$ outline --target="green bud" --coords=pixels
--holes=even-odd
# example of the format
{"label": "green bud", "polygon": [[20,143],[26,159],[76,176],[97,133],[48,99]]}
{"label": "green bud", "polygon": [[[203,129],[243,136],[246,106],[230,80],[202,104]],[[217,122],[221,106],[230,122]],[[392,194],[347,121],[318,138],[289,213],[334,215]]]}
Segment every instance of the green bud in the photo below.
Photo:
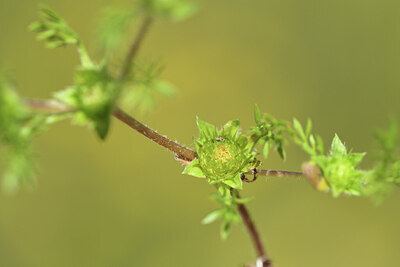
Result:
{"label": "green bud", "polygon": [[238,135],[240,126],[238,120],[229,121],[219,132],[216,127],[197,118],[197,123],[201,137],[195,141],[196,148],[199,158],[186,167],[184,173],[199,177],[208,177],[210,184],[223,183],[236,189],[242,189],[242,182],[240,174],[248,171],[254,165],[255,159],[255,155],[249,149],[247,137],[242,135]]}

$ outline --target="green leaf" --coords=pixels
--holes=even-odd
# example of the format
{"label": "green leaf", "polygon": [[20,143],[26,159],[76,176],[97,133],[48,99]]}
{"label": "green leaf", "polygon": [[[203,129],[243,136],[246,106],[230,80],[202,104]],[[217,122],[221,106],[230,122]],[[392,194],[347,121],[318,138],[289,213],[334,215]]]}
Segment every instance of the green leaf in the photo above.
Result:
{"label": "green leaf", "polygon": [[317,146],[317,150],[319,154],[323,154],[324,152],[324,146],[322,138],[318,135],[316,137]]}
{"label": "green leaf", "polygon": [[127,34],[133,19],[136,17],[137,13],[132,7],[118,6],[110,6],[102,10],[99,23],[98,28],[96,32],[97,41],[103,53],[112,54],[123,48],[122,44],[126,43],[128,41]]}
{"label": "green leaf", "polygon": [[257,127],[252,127],[250,131],[250,135],[249,150],[252,151],[258,143],[263,145],[263,154],[267,155],[269,149],[273,144],[275,149],[283,160],[285,157],[285,152],[283,146],[284,134],[291,134],[291,130],[289,127],[287,122],[279,120],[270,115],[265,113],[261,115],[259,110],[256,105],[254,110]]}
{"label": "green leaf", "polygon": [[270,142],[268,141],[266,142],[265,142],[262,152],[263,156],[265,157],[263,158],[267,158],[269,153],[270,146]]}
{"label": "green leaf", "polygon": [[83,122],[87,121],[89,126],[94,127],[98,135],[101,139],[105,138],[109,129],[110,119],[115,103],[120,91],[120,83],[109,75],[109,74],[104,64],[103,66],[84,67],[78,70],[75,76],[75,92],[70,92],[67,94],[59,96],[68,98],[69,95],[73,95],[75,98],[76,108],[80,111],[75,115],[82,117],[82,113],[84,116],[82,119]]}
{"label": "green leaf", "polygon": [[314,151],[316,150],[316,142],[314,137],[311,133],[311,135],[306,135],[309,136],[309,140],[310,144]]}
{"label": "green leaf", "polygon": [[367,153],[350,153],[348,156],[349,159],[353,165],[354,166],[355,166],[359,165],[366,154]]}
{"label": "green leaf", "polygon": [[78,106],[76,94],[76,87],[67,87],[66,89],[53,93],[53,97],[61,102],[66,104],[67,105],[72,107],[76,107]]}
{"label": "green leaf", "polygon": [[254,199],[254,197],[248,197],[244,198],[237,198],[235,199],[235,203],[244,204],[248,203]]}
{"label": "green leaf", "polygon": [[336,155],[334,154],[341,155],[345,155],[347,154],[345,145],[342,143],[337,134],[335,134],[334,138],[331,145],[331,154]]}
{"label": "green leaf", "polygon": [[194,4],[183,0],[141,0],[141,4],[144,10],[149,14],[154,17],[159,18],[163,18],[171,20],[176,22],[184,20],[188,18],[194,14],[198,7]]}
{"label": "green leaf", "polygon": [[157,99],[159,96],[172,98],[177,96],[177,88],[169,82],[160,78],[163,67],[157,62],[145,63],[135,64],[133,71],[134,75],[132,80],[128,79],[121,94],[121,98],[120,105],[130,110],[139,111],[141,114],[146,115],[157,106]]}
{"label": "green leaf", "polygon": [[312,128],[312,123],[311,119],[308,119],[307,122],[305,134],[306,137],[310,136]]}
{"label": "green leaf", "polygon": [[243,183],[241,179],[240,174],[236,175],[232,180],[228,179],[226,179],[222,182],[225,184],[235,189],[237,189],[241,190],[243,186]]}
{"label": "green leaf", "polygon": [[232,120],[228,122],[227,122],[223,128],[222,130],[222,134],[226,137],[230,138],[231,139],[235,139],[237,136],[240,128],[240,124],[239,120]]}
{"label": "green leaf", "polygon": [[202,220],[202,224],[209,224],[217,220],[223,216],[224,214],[224,210],[217,210],[210,213]]}
{"label": "green leaf", "polygon": [[83,66],[92,66],[93,64],[88,55],[86,49],[80,39],[79,35],[67,25],[67,24],[54,10],[49,7],[45,6],[41,6],[39,16],[40,16],[40,20],[31,24],[29,27],[29,30],[37,33],[37,39],[45,42],[47,48],[51,49],[66,46],[72,44],[77,46],[81,61]]}
{"label": "green leaf", "polygon": [[221,225],[221,232],[220,230],[221,237],[224,241],[225,240],[228,238],[230,231],[230,229],[231,225],[229,221],[223,221],[223,223]]}
{"label": "green leaf", "polygon": [[197,12],[198,8],[198,6],[192,3],[183,3],[185,4],[181,4],[174,9],[171,13],[171,17],[173,21],[178,22],[185,20],[191,17]]}
{"label": "green leaf", "polygon": [[213,140],[218,137],[217,135],[217,131],[215,127],[215,126],[204,121],[203,121],[197,117],[197,125],[199,130],[200,140],[204,139],[207,140]]}
{"label": "green leaf", "polygon": [[52,115],[44,114],[33,114],[27,109],[22,100],[16,92],[14,88],[3,75],[0,70],[0,142],[1,162],[4,170],[3,188],[8,192],[14,192],[22,185],[34,185],[36,170],[33,159],[33,153],[31,147],[32,139],[47,128],[51,124],[67,117],[69,114],[56,114]]}
{"label": "green leaf", "polygon": [[177,93],[177,88],[172,84],[167,81],[163,80],[155,80],[153,86],[154,86],[154,90],[161,95],[166,96],[164,97],[172,98],[176,97]]}
{"label": "green leaf", "polygon": [[194,159],[190,164],[186,166],[183,172],[185,174],[191,175],[197,177],[203,178],[206,177],[202,170],[200,166],[199,161],[198,159]]}
{"label": "green leaf", "polygon": [[109,130],[110,123],[110,119],[108,115],[107,117],[104,118],[95,122],[95,129],[97,133],[100,138],[100,139],[105,140],[106,137]]}
{"label": "green leaf", "polygon": [[295,117],[293,120],[293,125],[294,129],[299,136],[300,136],[302,140],[306,140],[307,139],[305,134],[303,128],[300,123]]}
{"label": "green leaf", "polygon": [[229,199],[230,201],[231,195],[230,187],[225,185],[226,184],[219,183],[215,184],[215,185],[223,200],[224,198],[224,200]]}
{"label": "green leaf", "polygon": [[261,118],[260,111],[258,105],[255,104],[254,109],[254,119],[258,127],[261,123]]}

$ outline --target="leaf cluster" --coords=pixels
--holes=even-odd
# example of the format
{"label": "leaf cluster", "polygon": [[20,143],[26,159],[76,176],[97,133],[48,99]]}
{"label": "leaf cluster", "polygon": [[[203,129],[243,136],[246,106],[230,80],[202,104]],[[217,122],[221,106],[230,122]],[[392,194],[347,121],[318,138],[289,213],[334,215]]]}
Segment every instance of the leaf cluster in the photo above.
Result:
{"label": "leaf cluster", "polygon": [[400,186],[400,156],[398,144],[399,142],[399,135],[398,126],[395,120],[391,119],[388,129],[377,131],[376,138],[380,152],[377,157],[377,162],[375,168],[366,173],[366,183],[364,193],[373,197],[375,202],[377,203],[381,202],[386,194],[391,191],[392,185]]}
{"label": "leaf cluster", "polygon": [[45,130],[51,124],[59,120],[64,118],[67,114],[41,114],[37,115],[31,113],[25,106],[22,100],[13,87],[7,80],[4,75],[0,71],[0,152],[2,152],[3,162],[5,169],[4,177],[3,181],[4,189],[10,192],[16,191],[20,184],[34,184],[35,170],[31,145],[32,139],[39,133]]}
{"label": "leaf cluster", "polygon": [[[359,196],[363,195],[372,196],[377,202],[381,200],[386,193],[390,191],[391,184],[400,184],[400,163],[399,156],[396,154],[398,138],[397,125],[393,119],[387,131],[379,131],[376,136],[379,144],[381,153],[377,163],[375,167],[369,170],[361,170],[359,166],[366,153],[356,153],[347,150],[344,144],[337,135],[334,136],[329,153],[324,156],[324,151],[322,139],[318,136],[315,137],[311,132],[312,125],[309,119],[307,123],[306,130],[304,130],[300,123],[294,118],[293,125],[294,133],[293,138],[294,142],[310,155],[311,159],[309,163],[318,167],[321,175],[321,184],[325,184],[325,180],[334,197],[336,197],[343,193],[350,195],[354,195]],[[323,186],[319,190],[324,190],[327,188]]]}
{"label": "leaf cluster", "polygon": [[240,217],[238,213],[238,205],[247,203],[253,199],[251,198],[239,198],[238,195],[237,190],[232,190],[228,187],[223,185],[217,186],[217,187],[219,193],[213,193],[210,197],[214,200],[221,206],[221,208],[210,213],[202,220],[202,224],[209,224],[216,221],[220,219],[222,221],[221,223],[220,234],[222,239],[226,239],[229,235],[232,223],[237,223],[241,221]]}
{"label": "leaf cluster", "polygon": [[46,43],[46,47],[51,49],[69,45],[70,44],[78,44],[81,42],[79,37],[77,33],[70,28],[67,24],[55,11],[50,8],[46,6],[42,6],[39,13],[40,20],[33,23],[29,26],[30,30],[37,33],[37,39]]}
{"label": "leaf cluster", "polygon": [[257,105],[255,105],[254,110],[254,119],[256,123],[256,127],[251,127],[249,133],[250,137],[250,141],[249,143],[252,151],[256,145],[262,145],[262,153],[265,158],[267,158],[271,148],[274,148],[278,153],[282,159],[285,159],[286,154],[283,146],[284,144],[284,134],[291,134],[290,129],[288,124],[286,121],[278,120],[272,116],[266,113],[262,114],[261,113]]}
{"label": "leaf cluster", "polygon": [[[53,94],[54,99],[47,102],[67,107],[66,112],[34,113],[26,108],[24,102],[0,72],[0,132],[1,150],[5,156],[4,164],[6,168],[4,183],[6,187],[14,190],[22,183],[32,184],[35,171],[32,156],[31,144],[33,137],[47,128],[51,124],[62,119],[70,118],[76,124],[93,128],[101,139],[106,138],[109,128],[111,114],[122,93],[132,101],[131,105],[147,112],[155,105],[154,95],[158,94],[166,96],[173,96],[175,90],[173,86],[160,78],[160,70],[151,65],[145,68],[134,67],[135,75],[135,80],[130,73],[127,79],[116,78],[110,71],[112,67],[107,59],[110,53],[106,52],[106,58],[97,63],[91,59],[80,37],[65,21],[60,15],[47,6],[41,6],[39,14],[39,20],[30,25],[29,29],[37,34],[37,39],[44,42],[47,48],[51,49],[73,45],[77,48],[81,63],[75,72],[73,85]],[[118,49],[125,38],[124,34],[134,18],[139,15],[157,17],[163,17],[174,20],[179,20],[189,15],[191,9],[189,4],[183,1],[137,1],[137,8],[125,9],[109,8],[107,12],[103,12],[103,19],[98,33],[100,42],[105,50],[111,51]]]}
{"label": "leaf cluster", "polygon": [[326,180],[332,192],[333,196],[337,197],[342,193],[353,195],[362,195],[363,171],[357,168],[365,155],[365,153],[355,153],[347,151],[345,146],[337,135],[335,135],[331,144],[331,148],[328,154],[324,155],[324,150],[322,138],[311,134],[312,126],[311,120],[308,120],[305,131],[298,120],[294,118],[293,123],[294,134],[293,139],[295,143],[301,147],[304,151],[310,155],[311,159],[310,163],[318,166],[321,172],[322,177]]}
{"label": "leaf cluster", "polygon": [[75,85],[54,94],[55,98],[71,107],[75,108],[75,123],[82,125],[87,125],[94,128],[101,139],[105,139],[109,130],[110,116],[113,110],[116,99],[120,91],[119,82],[109,75],[105,65],[98,65],[100,66],[86,67],[82,67],[76,71],[75,78]]}
{"label": "leaf cluster", "polygon": [[177,88],[172,84],[166,80],[161,78],[163,67],[156,62],[151,62],[145,63],[135,64],[133,71],[134,75],[132,75],[130,80],[126,82],[124,91],[122,92],[120,104],[121,106],[131,110],[137,111],[145,115],[155,108],[157,104],[157,98],[160,97],[175,98],[177,94]]}

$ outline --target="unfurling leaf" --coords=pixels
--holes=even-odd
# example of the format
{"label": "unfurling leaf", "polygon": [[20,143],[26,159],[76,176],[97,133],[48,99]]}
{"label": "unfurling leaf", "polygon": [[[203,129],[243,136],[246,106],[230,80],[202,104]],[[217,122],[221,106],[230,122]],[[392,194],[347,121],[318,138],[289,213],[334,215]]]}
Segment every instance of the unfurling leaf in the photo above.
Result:
{"label": "unfurling leaf", "polygon": [[77,46],[81,61],[83,66],[92,66],[92,61],[91,61],[83,44],[80,39],[79,35],[67,25],[67,23],[53,10],[49,7],[45,6],[41,6],[39,16],[40,20],[33,23],[29,26],[29,30],[37,33],[37,39],[45,42],[47,47],[51,49],[66,46],[72,44]]}
{"label": "unfurling leaf", "polygon": [[224,211],[222,210],[217,210],[215,211],[214,211],[210,213],[202,220],[202,224],[209,224],[217,220],[223,216],[224,215]]}

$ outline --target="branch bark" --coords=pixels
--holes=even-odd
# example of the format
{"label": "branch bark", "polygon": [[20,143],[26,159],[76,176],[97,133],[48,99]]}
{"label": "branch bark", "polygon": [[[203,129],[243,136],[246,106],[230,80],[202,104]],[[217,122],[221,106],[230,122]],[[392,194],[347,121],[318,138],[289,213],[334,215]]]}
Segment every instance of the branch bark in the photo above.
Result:
{"label": "branch bark", "polygon": [[156,143],[168,149],[176,154],[178,158],[187,161],[191,161],[197,157],[197,153],[159,134],[150,128],[146,126],[120,109],[117,107],[112,115],[130,127]]}
{"label": "branch bark", "polygon": [[[299,178],[304,176],[305,175],[301,172],[294,172],[288,171],[274,170],[256,169],[257,176],[258,175],[266,176],[281,177],[288,177]],[[253,174],[251,171],[244,173],[246,174]]]}
{"label": "branch bark", "polygon": [[145,36],[148,31],[151,24],[152,24],[153,20],[150,16],[146,16],[143,21],[138,33],[135,38],[132,44],[128,53],[125,58],[123,66],[121,70],[120,77],[120,79],[124,79],[129,73],[131,71],[132,65],[133,62],[137,54],[141,44]]}
{"label": "branch bark", "polygon": [[[267,267],[271,267],[273,266],[271,261],[268,257],[265,249],[262,243],[261,238],[245,205],[239,203],[238,207],[238,211],[241,216],[243,221],[245,225],[246,226],[251,238],[258,257],[257,260],[257,267],[261,264],[263,264],[260,266]],[[237,197],[239,197],[239,193],[237,193]]]}

